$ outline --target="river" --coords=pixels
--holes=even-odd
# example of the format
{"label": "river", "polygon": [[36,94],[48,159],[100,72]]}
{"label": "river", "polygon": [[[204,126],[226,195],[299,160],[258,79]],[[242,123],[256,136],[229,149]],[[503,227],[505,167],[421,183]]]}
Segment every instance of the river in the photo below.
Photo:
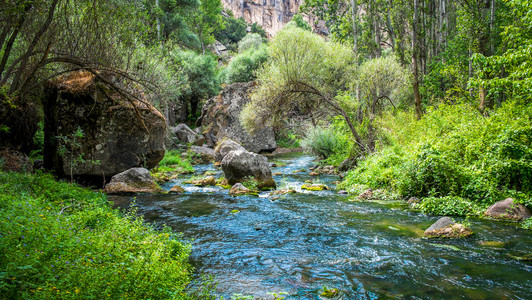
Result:
{"label": "river", "polygon": [[[275,158],[284,165],[271,170],[283,174],[274,177],[278,185],[295,188],[300,193],[284,195],[277,199],[265,191],[258,196],[245,196],[231,197],[222,187],[198,187],[181,183],[187,176],[162,186],[166,189],[177,183],[186,189],[184,194],[120,196],[110,197],[116,207],[127,208],[135,197],[135,205],[146,220],[157,225],[166,224],[192,242],[193,248],[191,258],[196,274],[212,274],[218,283],[216,293],[226,299],[236,294],[250,295],[258,299],[273,299],[272,293],[282,294],[287,299],[319,299],[324,288],[340,290],[335,299],[376,299],[387,298],[432,299],[530,299],[532,292],[532,265],[514,258],[532,253],[532,231],[516,228],[516,224],[469,218],[475,236],[463,239],[434,241],[422,238],[421,233],[439,218],[406,209],[401,201],[354,201],[353,197],[338,194],[334,191],[307,192],[300,189],[306,180],[318,180],[307,173],[310,167],[315,164],[314,157],[297,154],[291,154]],[[222,177],[222,172],[211,165],[196,166],[196,176],[208,172]],[[319,175],[319,181],[332,187],[339,178],[333,175]],[[294,172],[303,169],[307,172]]]}

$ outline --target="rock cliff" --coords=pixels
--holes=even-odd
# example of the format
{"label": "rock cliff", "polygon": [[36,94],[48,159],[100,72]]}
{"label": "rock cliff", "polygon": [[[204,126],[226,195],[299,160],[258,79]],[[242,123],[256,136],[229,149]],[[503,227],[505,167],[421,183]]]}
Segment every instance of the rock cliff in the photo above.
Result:
{"label": "rock cliff", "polygon": [[[272,37],[277,32],[282,29],[285,24],[289,22],[298,11],[300,6],[303,4],[303,0],[221,0],[225,10],[231,10],[236,18],[243,17],[249,24],[257,23],[263,27],[269,37]],[[305,17],[306,21],[313,25],[314,20],[307,17]]]}

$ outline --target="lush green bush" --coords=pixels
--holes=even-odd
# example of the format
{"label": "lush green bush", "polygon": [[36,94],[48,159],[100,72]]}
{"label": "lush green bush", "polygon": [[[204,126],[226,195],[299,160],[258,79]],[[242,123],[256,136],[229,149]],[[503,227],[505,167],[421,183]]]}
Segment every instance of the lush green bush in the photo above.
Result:
{"label": "lush green bush", "polygon": [[267,46],[263,45],[256,49],[252,48],[234,57],[229,64],[225,72],[225,82],[229,84],[237,82],[248,82],[256,79],[256,72],[268,58]]}
{"label": "lush green bush", "polygon": [[178,150],[167,150],[163,159],[159,163],[159,171],[171,171],[180,168],[186,171],[193,172],[194,170],[190,161],[188,158],[182,158]]}
{"label": "lush green bush", "polygon": [[230,16],[222,16],[224,24],[224,28],[215,28],[214,33],[214,38],[223,44],[230,50],[235,50],[238,43],[246,34],[247,22],[242,18],[237,19],[233,17],[231,12]]}
{"label": "lush green bush", "polygon": [[343,144],[343,140],[338,131],[331,127],[314,127],[308,131],[306,135],[301,142],[301,146],[308,151],[318,156],[323,159],[326,159],[338,152],[339,152]]}
{"label": "lush green bush", "polygon": [[[343,184],[344,188],[357,184],[363,184],[373,188],[390,188],[398,192],[404,197],[461,197],[475,204],[477,208],[483,208],[507,197],[513,197],[531,208],[532,201],[532,107],[508,102],[493,112],[490,117],[484,117],[468,105],[441,105],[429,112],[418,123],[411,112],[402,112],[394,116],[390,114],[381,121],[380,125],[388,135],[389,144],[359,163],[359,167],[348,174]],[[437,209],[427,205],[426,210],[438,213]]]}
{"label": "lush green bush", "polygon": [[181,242],[179,236],[168,230],[156,231],[133,213],[124,215],[113,209],[103,194],[56,181],[49,175],[24,175],[12,173],[0,173],[0,289],[0,293],[7,299],[54,299],[149,298],[153,299],[186,298],[185,289],[190,280],[190,267],[187,260],[190,250],[190,244]]}
{"label": "lush green bush", "polygon": [[238,44],[238,49],[239,53],[242,53],[250,49],[257,50],[258,50],[263,43],[262,37],[257,33],[248,33]]}
{"label": "lush green bush", "polygon": [[428,197],[423,199],[416,207],[423,212],[438,215],[468,216],[479,215],[483,208],[479,207],[474,203],[466,199],[459,197],[448,196],[440,198],[434,197]]}

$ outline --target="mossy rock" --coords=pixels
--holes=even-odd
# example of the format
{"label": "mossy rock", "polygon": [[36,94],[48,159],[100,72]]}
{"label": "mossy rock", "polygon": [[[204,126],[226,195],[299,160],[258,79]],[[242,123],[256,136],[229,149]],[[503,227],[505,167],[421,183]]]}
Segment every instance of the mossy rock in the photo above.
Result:
{"label": "mossy rock", "polygon": [[460,238],[467,237],[473,234],[473,231],[469,228],[468,228],[461,224],[457,223],[454,224],[450,225],[449,225],[443,228],[437,229],[430,231],[426,231],[424,234],[425,237],[430,238]]}
{"label": "mossy rock", "polygon": [[280,195],[296,193],[296,191],[292,189],[286,189],[282,190],[277,190],[272,192],[271,195]]}
{"label": "mossy rock", "polygon": [[181,186],[175,185],[168,191],[171,193],[184,193],[185,191]]}
{"label": "mossy rock", "polygon": [[328,190],[328,187],[326,185],[322,184],[306,184],[301,187],[301,188],[306,190],[313,191],[317,191]]}
{"label": "mossy rock", "polygon": [[504,248],[505,246],[505,242],[495,241],[480,241],[479,243],[481,246],[495,248]]}
{"label": "mossy rock", "polygon": [[330,289],[324,288],[323,292],[319,295],[322,297],[327,298],[333,298],[339,295],[339,290],[335,288]]}

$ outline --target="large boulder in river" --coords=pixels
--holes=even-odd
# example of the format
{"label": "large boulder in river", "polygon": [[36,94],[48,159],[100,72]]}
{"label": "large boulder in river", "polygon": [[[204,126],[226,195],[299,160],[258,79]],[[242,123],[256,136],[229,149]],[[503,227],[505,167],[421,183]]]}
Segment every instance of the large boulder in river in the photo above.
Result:
{"label": "large boulder in river", "polygon": [[143,168],[132,168],[127,170],[112,177],[111,181],[107,184],[103,190],[104,193],[111,194],[118,194],[141,193],[153,193],[162,192],[162,190],[154,181],[151,175],[147,169]]}
{"label": "large boulder in river", "polygon": [[[45,137],[44,160],[45,167],[54,171],[59,175],[73,175],[77,177],[109,177],[134,167],[153,168],[165,155],[164,139],[166,132],[166,122],[162,114],[143,97],[142,91],[120,88],[118,81],[113,76],[100,73],[98,77],[88,72],[74,72],[53,81],[47,90],[44,107],[45,119]],[[67,150],[63,155],[58,154],[61,147]],[[84,161],[78,160],[81,155]],[[76,133],[82,132],[82,137]],[[126,93],[131,96],[126,98]]]}
{"label": "large boulder in river", "polygon": [[215,161],[220,163],[223,159],[229,152],[237,150],[245,150],[241,145],[232,140],[228,139],[223,139],[216,147],[214,151],[215,153]]}
{"label": "large boulder in river", "polygon": [[512,198],[508,198],[497,202],[489,207],[485,213],[485,215],[493,218],[497,218],[517,220],[522,220],[527,219],[531,217],[531,213],[524,205],[520,203],[516,203]]}
{"label": "large boulder in river", "polygon": [[424,232],[424,236],[430,238],[450,238],[465,237],[473,234],[472,230],[459,223],[455,223],[451,218],[447,217],[442,217],[433,224]]}
{"label": "large boulder in river", "polygon": [[272,127],[265,127],[256,131],[254,134],[249,134],[242,128],[239,117],[243,108],[249,101],[249,94],[256,84],[252,82],[246,83],[234,83],[224,88],[220,95],[214,97],[207,101],[202,110],[202,126],[207,129],[204,132],[208,145],[212,147],[224,138],[229,138],[241,144],[246,150],[257,153],[262,152],[270,152],[276,149],[275,136]]}
{"label": "large boulder in river", "polygon": [[222,169],[229,184],[233,185],[239,182],[243,182],[250,179],[250,178],[255,180],[258,188],[275,188],[276,186],[275,182],[272,177],[272,175],[267,158],[261,155],[249,152],[245,150],[236,150],[228,153],[222,160]]}

